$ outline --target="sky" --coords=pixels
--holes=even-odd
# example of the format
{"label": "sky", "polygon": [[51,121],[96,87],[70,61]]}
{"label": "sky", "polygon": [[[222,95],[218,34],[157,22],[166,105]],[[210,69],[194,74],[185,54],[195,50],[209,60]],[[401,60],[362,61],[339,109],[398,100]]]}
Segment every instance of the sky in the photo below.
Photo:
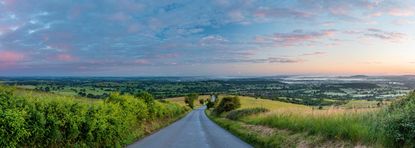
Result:
{"label": "sky", "polygon": [[352,75],[356,74],[379,75],[392,75],[415,74],[415,0],[349,0],[345,1],[325,0],[159,0],[155,1],[139,0],[0,0],[0,76],[7,76],[253,76],[294,74],[299,75]]}

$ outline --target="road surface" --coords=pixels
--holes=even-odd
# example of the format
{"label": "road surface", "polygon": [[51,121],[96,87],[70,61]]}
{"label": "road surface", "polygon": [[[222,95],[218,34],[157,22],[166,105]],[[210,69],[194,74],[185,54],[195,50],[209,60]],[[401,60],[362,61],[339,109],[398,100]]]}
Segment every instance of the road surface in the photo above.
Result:
{"label": "road surface", "polygon": [[186,116],[180,120],[165,128],[149,136],[133,144],[128,146],[128,148],[248,148],[253,147],[238,138],[234,136],[211,121],[204,113],[205,107],[203,107],[198,109],[194,110]]}

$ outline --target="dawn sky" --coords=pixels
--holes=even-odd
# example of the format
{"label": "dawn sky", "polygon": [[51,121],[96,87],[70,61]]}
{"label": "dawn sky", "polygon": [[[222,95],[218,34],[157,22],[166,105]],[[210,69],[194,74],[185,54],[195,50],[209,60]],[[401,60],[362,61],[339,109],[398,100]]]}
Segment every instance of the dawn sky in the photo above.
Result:
{"label": "dawn sky", "polygon": [[7,76],[178,76],[205,75],[225,75],[229,76],[295,74],[313,74],[336,75],[361,74],[415,74],[415,0],[349,0],[345,1],[325,0],[264,0],[260,1],[250,0],[153,0],[38,0],[0,0],[0,75]]}

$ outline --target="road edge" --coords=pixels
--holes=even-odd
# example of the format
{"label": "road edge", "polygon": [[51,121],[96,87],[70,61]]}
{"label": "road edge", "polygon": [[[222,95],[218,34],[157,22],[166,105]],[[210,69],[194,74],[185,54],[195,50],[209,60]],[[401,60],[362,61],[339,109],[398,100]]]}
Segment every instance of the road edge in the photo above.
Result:
{"label": "road edge", "polygon": [[186,112],[181,115],[174,118],[165,122],[165,123],[158,127],[154,129],[153,129],[148,133],[141,136],[134,140],[130,143],[123,146],[124,147],[129,147],[129,146],[134,144],[135,143],[136,143],[141,140],[154,134],[168,126],[171,125],[180,120],[190,113],[192,110],[193,112],[192,108],[191,110],[187,110]]}
{"label": "road edge", "polygon": [[[231,134],[240,139],[246,143],[254,147],[258,147],[257,139],[253,138],[252,135],[247,134],[243,132],[240,132],[236,129],[232,128],[229,126],[224,122],[219,121],[220,117],[215,117],[212,115],[210,110],[207,109],[204,111],[207,117],[216,124],[227,131]],[[235,125],[239,123],[233,123]]]}

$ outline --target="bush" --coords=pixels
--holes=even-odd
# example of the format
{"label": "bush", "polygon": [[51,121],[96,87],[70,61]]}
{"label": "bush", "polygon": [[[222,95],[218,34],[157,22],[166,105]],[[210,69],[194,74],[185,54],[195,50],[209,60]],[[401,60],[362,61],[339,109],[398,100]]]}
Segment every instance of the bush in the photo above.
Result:
{"label": "bush", "polygon": [[185,102],[189,107],[193,109],[194,107],[194,100],[198,99],[198,94],[192,93],[193,94],[188,94],[185,98]]}
{"label": "bush", "polygon": [[219,98],[218,100],[217,96],[218,95],[214,96],[215,98],[213,102],[212,103],[211,99],[208,99],[206,100],[207,104],[206,102],[207,109],[213,108],[218,105],[218,102]]}
{"label": "bush", "polygon": [[257,108],[252,108],[237,110],[232,111],[227,114],[226,118],[233,120],[237,120],[243,117],[244,117],[257,114],[266,112],[270,111],[268,109],[261,107],[255,107]]}
{"label": "bush", "polygon": [[185,108],[175,104],[155,102],[149,103],[153,96],[145,96],[149,98],[141,98],[128,95],[121,95],[118,93],[111,94],[105,101],[90,102],[79,100],[69,99],[65,97],[49,96],[45,95],[34,99],[31,94],[24,98],[13,95],[13,89],[0,87],[0,143],[1,147],[63,147],[66,145],[73,147],[120,147],[141,135],[134,135],[133,131],[142,130],[137,133],[144,134],[147,121],[156,116],[158,121],[167,118],[177,117],[185,112]]}
{"label": "bush", "polygon": [[199,103],[202,105],[204,105],[205,101],[204,99],[199,99]]}
{"label": "bush", "polygon": [[207,109],[213,108],[215,104],[216,100],[215,102],[213,102],[209,100],[208,102],[207,100],[207,105],[206,103]]}
{"label": "bush", "polygon": [[393,103],[381,114],[383,117],[381,127],[384,131],[385,138],[391,140],[388,144],[398,147],[406,146],[407,147],[415,147],[415,92],[413,92],[406,98]]}
{"label": "bush", "polygon": [[241,106],[240,99],[237,97],[226,97],[222,99],[219,104],[215,109],[215,113],[218,114],[222,114],[220,113],[231,111],[240,107]]}
{"label": "bush", "polygon": [[[156,108],[154,107],[155,103],[155,100],[153,96],[147,92],[140,92],[136,94],[135,97],[140,99],[144,100],[144,101],[146,104],[148,108],[149,114],[151,115],[155,115],[156,110],[155,110]],[[154,118],[154,116],[150,116],[150,118]]]}

